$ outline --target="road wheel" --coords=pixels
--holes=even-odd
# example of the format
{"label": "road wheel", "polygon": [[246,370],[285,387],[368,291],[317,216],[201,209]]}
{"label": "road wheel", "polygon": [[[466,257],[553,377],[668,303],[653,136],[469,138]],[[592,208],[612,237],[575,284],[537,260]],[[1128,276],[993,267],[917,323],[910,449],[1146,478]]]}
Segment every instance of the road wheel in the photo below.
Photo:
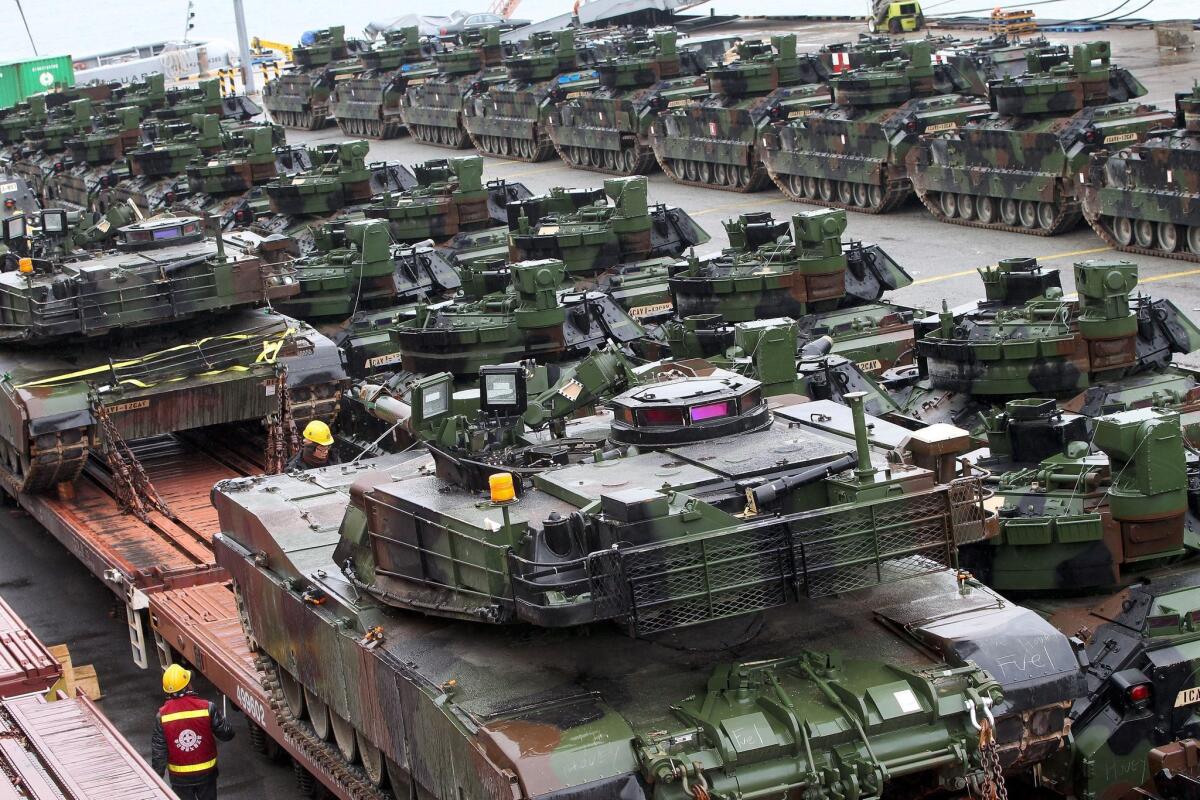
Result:
{"label": "road wheel", "polygon": [[[610,150],[605,152],[605,167],[611,171],[617,171],[618,167],[618,160],[620,156],[620,151],[612,151]],[[529,156],[533,156],[531,152]]]}
{"label": "road wheel", "polygon": [[1020,201],[1019,208],[1020,220],[1023,227],[1031,229],[1037,225],[1038,213],[1037,205],[1032,201]]}
{"label": "road wheel", "polygon": [[1114,238],[1120,245],[1127,246],[1131,244],[1133,240],[1133,224],[1128,218],[1122,217],[1118,217],[1112,219],[1112,230]]}
{"label": "road wheel", "polygon": [[957,195],[952,192],[943,192],[940,197],[940,207],[944,216],[948,219],[954,219],[958,213]]}
{"label": "road wheel", "polygon": [[856,183],[854,186],[854,201],[855,205],[864,208],[870,207],[870,194],[868,185],[864,183]]}
{"label": "road wheel", "polygon": [[410,800],[414,795],[412,783],[408,773],[404,770],[390,758],[385,757],[385,770],[393,797],[397,800]]}
{"label": "road wheel", "polygon": [[788,175],[784,177],[791,194],[802,199],[805,195],[805,182],[802,176],[796,175]]}
{"label": "road wheel", "polygon": [[351,764],[355,762],[358,754],[356,732],[352,724],[330,709],[330,720],[335,744],[346,763]]}
{"label": "road wheel", "polygon": [[305,694],[302,686],[292,675],[280,667],[276,671],[278,675],[281,690],[289,711],[294,718],[299,719],[303,717],[305,705],[304,700]]}
{"label": "road wheel", "polygon": [[992,198],[985,196],[974,198],[976,215],[979,221],[988,224],[994,222],[996,215],[996,203]]}
{"label": "road wheel", "polygon": [[821,199],[826,202],[833,202],[835,195],[835,188],[833,182],[829,179],[823,179],[819,179],[819,189]]}
{"label": "road wheel", "polygon": [[853,184],[847,181],[840,181],[837,185],[839,201],[844,205],[848,206],[853,205]]}
{"label": "road wheel", "polygon": [[1040,228],[1047,231],[1052,230],[1058,218],[1059,211],[1056,204],[1049,202],[1040,202],[1037,207],[1038,223]]}
{"label": "road wheel", "polygon": [[974,219],[976,212],[974,197],[968,194],[958,194],[957,201],[959,216],[965,220],[970,220]]}
{"label": "road wheel", "polygon": [[629,175],[633,174],[637,165],[638,157],[633,147],[623,150],[623,172]]}
{"label": "road wheel", "polygon": [[356,731],[356,743],[362,766],[371,784],[378,788],[383,786],[386,780],[387,774],[383,755],[379,748],[375,747],[361,732]]}
{"label": "road wheel", "polygon": [[703,162],[697,162],[697,180],[707,184],[712,183],[712,163],[705,161]]}
{"label": "road wheel", "polygon": [[736,187],[740,188],[744,188],[750,185],[752,173],[750,166],[740,166],[736,168],[737,170],[737,178]]}
{"label": "road wheel", "polygon": [[883,205],[884,193],[883,188],[877,185],[871,185],[868,190],[869,203],[869,207],[873,209],[879,208]]}
{"label": "road wheel", "polygon": [[306,688],[304,692],[309,720],[318,738],[328,741],[332,732],[328,707],[323,701]]}
{"label": "road wheel", "polygon": [[1154,241],[1154,228],[1153,223],[1148,220],[1137,220],[1134,224],[1134,237],[1138,246],[1144,248],[1152,248]]}
{"label": "road wheel", "polygon": [[803,179],[805,188],[804,195],[809,198],[815,199],[819,197],[819,183],[817,178],[813,177],[804,177]]}
{"label": "road wheel", "polygon": [[1179,240],[1178,229],[1174,224],[1166,222],[1158,222],[1156,228],[1156,238],[1159,249],[1169,253],[1175,252],[1179,244]]}
{"label": "road wheel", "polygon": [[1191,253],[1200,255],[1200,226],[1190,226],[1187,230],[1187,243],[1188,249]]}
{"label": "road wheel", "polygon": [[1019,206],[1017,200],[1006,198],[1000,201],[1000,216],[1002,221],[1005,225],[1014,226],[1019,222]]}

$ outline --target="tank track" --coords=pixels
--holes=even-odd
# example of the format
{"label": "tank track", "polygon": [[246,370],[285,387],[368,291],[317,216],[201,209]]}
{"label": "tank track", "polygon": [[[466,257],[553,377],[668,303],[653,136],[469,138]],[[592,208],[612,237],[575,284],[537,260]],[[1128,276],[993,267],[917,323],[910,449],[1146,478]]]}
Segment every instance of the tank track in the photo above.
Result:
{"label": "tank track", "polygon": [[508,137],[468,134],[476,150],[482,153],[511,160],[534,163],[546,160],[554,150],[552,141],[540,128],[536,128],[538,137],[534,140],[514,139]]}
{"label": "tank track", "polygon": [[406,127],[410,136],[415,140],[427,144],[452,149],[465,149],[473,144],[473,140],[469,138],[469,134],[461,127],[452,131],[448,128],[437,126],[414,124],[407,124]]}
{"label": "tank track", "polygon": [[795,179],[804,180],[802,176],[793,176],[781,175],[769,170],[771,179],[784,195],[792,201],[829,207],[841,208],[859,213],[876,215],[888,213],[902,206],[912,193],[912,185],[906,178],[888,181],[886,188],[882,189],[880,202],[875,205],[861,205],[856,202],[848,202],[842,199],[840,184],[849,182],[831,181],[833,197],[825,200],[818,187],[815,194],[810,194],[808,190],[798,193],[795,189]]}
{"label": "tank track", "polygon": [[19,453],[9,442],[0,441],[0,483],[13,495],[46,491],[61,483],[71,483],[79,477],[87,461],[91,447],[89,428],[76,428],[36,437],[44,441],[53,435],[54,443],[46,445],[35,443],[30,454]]}
{"label": "tank track", "polygon": [[312,420],[319,420],[331,423],[339,415],[342,390],[338,383],[326,383],[307,386],[289,388],[293,419],[300,428]]}
{"label": "tank track", "polygon": [[379,140],[398,138],[406,129],[403,123],[399,121],[371,120],[349,117],[347,118],[335,118],[335,122],[344,135]]}
{"label": "tank track", "polygon": [[[664,158],[656,153],[656,158],[662,171],[674,182],[681,184],[738,193],[748,193],[760,191],[767,186],[770,180],[766,167],[760,162],[753,167],[741,167],[688,160],[675,160],[681,167],[677,170],[671,163],[671,159]],[[687,169],[696,169],[694,178],[685,177]],[[706,181],[700,177],[705,172],[709,177]],[[724,183],[716,182],[724,175]]]}
{"label": "tank track", "polygon": [[[254,664],[258,679],[267,696],[267,703],[285,737],[328,777],[334,781],[346,796],[355,800],[396,800],[393,796],[373,785],[361,769],[345,761],[332,741],[323,741],[308,723],[296,718],[291,712],[283,693],[278,672],[279,666],[274,660],[259,650],[250,628],[241,594],[235,585],[234,590],[240,623],[254,657]],[[305,775],[297,769],[297,780],[303,789]]]}
{"label": "tank track", "polygon": [[[615,154],[611,160],[606,157],[615,151],[603,151],[571,146],[563,146],[554,141],[555,150],[564,163],[570,168],[620,176],[648,175],[657,167],[658,163],[652,148],[641,146],[635,141],[622,147],[620,152]],[[631,159],[628,154],[633,154]]]}
{"label": "tank track", "polygon": [[1169,251],[1156,247],[1145,247],[1131,243],[1127,245],[1120,244],[1113,233],[1104,222],[1105,216],[1097,216],[1094,220],[1084,213],[1085,219],[1097,235],[1108,245],[1114,249],[1119,251],[1170,259],[1193,262],[1200,262],[1200,252],[1189,251],[1186,241],[1180,241],[1175,251]]}
{"label": "tank track", "polygon": [[315,131],[324,128],[329,122],[328,116],[324,113],[318,114],[313,111],[303,112],[298,112],[278,110],[269,111],[270,119],[283,127],[300,130]]}
{"label": "tank track", "polygon": [[[917,191],[917,196],[929,212],[940,222],[978,228],[1011,232],[1044,237],[1055,236],[1069,231],[1077,226],[1082,217],[1082,206],[1078,199],[1059,202],[1057,213],[1051,225],[1047,227],[1026,227],[1022,225],[1013,225],[1002,222],[983,222],[976,219],[967,220],[957,216],[952,218],[946,216],[941,207],[940,198],[934,197],[930,193]],[[1000,199],[992,198],[999,205]]]}

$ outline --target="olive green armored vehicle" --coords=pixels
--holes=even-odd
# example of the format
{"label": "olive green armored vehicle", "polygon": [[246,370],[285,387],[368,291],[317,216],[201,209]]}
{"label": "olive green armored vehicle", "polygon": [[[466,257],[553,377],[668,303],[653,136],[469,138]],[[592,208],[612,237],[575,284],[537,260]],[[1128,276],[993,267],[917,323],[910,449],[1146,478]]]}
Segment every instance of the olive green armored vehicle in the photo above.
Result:
{"label": "olive green armored vehicle", "polygon": [[266,83],[262,93],[263,105],[272,121],[285,127],[303,130],[318,130],[328,124],[331,119],[329,101],[333,86],[339,76],[356,74],[363,68],[354,56],[362,47],[362,42],[346,39],[344,26],[332,26],[313,33],[311,44],[299,44],[292,51],[292,65],[280,76]]}
{"label": "olive green armored vehicle", "polygon": [[503,51],[498,27],[463,32],[455,45],[435,53],[432,58],[436,69],[434,74],[421,73],[407,80],[400,113],[408,132],[414,139],[429,144],[455,149],[471,146],[471,141],[464,126],[463,115],[475,95],[484,91],[489,83],[503,82],[507,77],[506,71],[500,68]]}
{"label": "olive green armored vehicle", "polygon": [[418,27],[412,26],[386,32],[381,42],[371,48],[362,51],[357,55],[365,71],[336,81],[329,95],[329,112],[345,135],[377,139],[395,138],[405,129],[400,115],[404,93],[413,80],[431,74],[433,65],[428,61],[437,49],[434,43],[422,40]]}

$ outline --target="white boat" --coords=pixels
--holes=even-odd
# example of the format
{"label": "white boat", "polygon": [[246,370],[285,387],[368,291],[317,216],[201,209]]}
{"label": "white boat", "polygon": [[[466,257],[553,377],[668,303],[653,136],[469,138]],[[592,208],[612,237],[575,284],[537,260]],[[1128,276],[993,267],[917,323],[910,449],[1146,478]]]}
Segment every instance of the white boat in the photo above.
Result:
{"label": "white boat", "polygon": [[76,83],[120,81],[124,83],[143,80],[150,74],[163,73],[168,83],[234,66],[237,62],[236,49],[231,43],[218,40],[197,42],[159,42],[120,49],[73,59]]}

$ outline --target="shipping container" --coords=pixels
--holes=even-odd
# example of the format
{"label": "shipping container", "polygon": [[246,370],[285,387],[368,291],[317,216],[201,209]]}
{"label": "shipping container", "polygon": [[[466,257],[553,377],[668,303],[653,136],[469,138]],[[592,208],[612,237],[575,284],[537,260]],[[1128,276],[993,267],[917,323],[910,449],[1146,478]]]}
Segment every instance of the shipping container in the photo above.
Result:
{"label": "shipping container", "polygon": [[30,95],[48,91],[57,87],[74,86],[73,62],[70,56],[58,56],[48,57],[22,62],[18,65],[20,85],[24,98]]}
{"label": "shipping container", "polygon": [[25,98],[20,86],[19,69],[19,64],[13,64],[0,66],[0,108],[10,108]]}

